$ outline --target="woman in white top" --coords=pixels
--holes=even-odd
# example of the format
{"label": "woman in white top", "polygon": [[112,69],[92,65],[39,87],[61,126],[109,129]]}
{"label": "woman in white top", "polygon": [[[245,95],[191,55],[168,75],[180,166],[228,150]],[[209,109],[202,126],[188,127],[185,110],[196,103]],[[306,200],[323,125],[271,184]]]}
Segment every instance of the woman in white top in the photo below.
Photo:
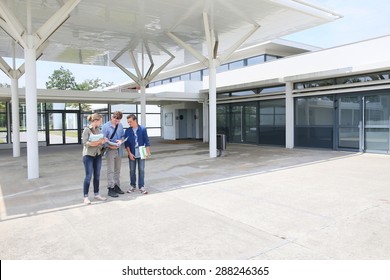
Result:
{"label": "woman in white top", "polygon": [[94,198],[97,200],[104,201],[107,199],[99,194],[99,188],[100,174],[102,162],[102,149],[103,145],[107,140],[100,132],[100,127],[102,124],[102,117],[99,113],[95,113],[87,117],[89,122],[90,122],[89,126],[85,127],[82,135],[83,153],[83,161],[85,169],[85,175],[83,188],[84,196],[84,203],[89,204],[91,203],[88,197],[89,188],[91,180],[93,174]]}

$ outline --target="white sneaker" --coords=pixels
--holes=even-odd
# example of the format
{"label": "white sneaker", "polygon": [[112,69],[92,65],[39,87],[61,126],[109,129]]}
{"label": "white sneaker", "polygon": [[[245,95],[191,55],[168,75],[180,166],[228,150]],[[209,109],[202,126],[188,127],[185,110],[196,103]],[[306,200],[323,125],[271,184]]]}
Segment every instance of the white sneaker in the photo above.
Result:
{"label": "white sneaker", "polygon": [[107,198],[100,195],[97,195],[93,198],[97,200],[103,201],[107,200]]}
{"label": "white sneaker", "polygon": [[141,193],[144,194],[148,194],[148,190],[147,192],[143,186],[140,190]]}
{"label": "white sneaker", "polygon": [[136,191],[136,189],[137,188],[134,187],[130,188],[128,191],[127,189],[127,193],[131,193]]}
{"label": "white sneaker", "polygon": [[84,203],[87,204],[91,204],[91,203],[88,197],[84,197]]}

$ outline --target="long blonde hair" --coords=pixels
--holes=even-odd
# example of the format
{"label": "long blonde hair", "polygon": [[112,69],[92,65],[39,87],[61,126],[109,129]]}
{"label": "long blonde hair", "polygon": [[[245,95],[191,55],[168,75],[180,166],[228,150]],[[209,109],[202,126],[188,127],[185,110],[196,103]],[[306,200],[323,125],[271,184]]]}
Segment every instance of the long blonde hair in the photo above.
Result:
{"label": "long blonde hair", "polygon": [[89,122],[93,122],[93,121],[102,119],[102,116],[100,114],[96,113],[92,114],[87,117],[87,119]]}

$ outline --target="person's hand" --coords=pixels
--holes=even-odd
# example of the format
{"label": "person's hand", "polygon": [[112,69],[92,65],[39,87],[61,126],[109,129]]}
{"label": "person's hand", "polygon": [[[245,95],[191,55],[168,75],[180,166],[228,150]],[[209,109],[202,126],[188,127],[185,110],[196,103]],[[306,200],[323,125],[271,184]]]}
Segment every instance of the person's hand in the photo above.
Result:
{"label": "person's hand", "polygon": [[120,145],[123,143],[123,140],[116,140],[116,142],[119,146]]}
{"label": "person's hand", "polygon": [[129,154],[129,159],[133,161],[135,160],[134,155],[133,154]]}

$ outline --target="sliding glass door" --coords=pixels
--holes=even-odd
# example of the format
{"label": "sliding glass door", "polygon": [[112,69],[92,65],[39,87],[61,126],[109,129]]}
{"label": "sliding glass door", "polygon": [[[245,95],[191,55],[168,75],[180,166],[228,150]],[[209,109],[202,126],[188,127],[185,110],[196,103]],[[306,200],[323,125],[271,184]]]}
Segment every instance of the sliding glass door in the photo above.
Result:
{"label": "sliding glass door", "polygon": [[337,112],[338,120],[335,128],[337,132],[337,149],[344,150],[349,150],[365,152],[390,153],[390,95],[386,94],[361,94],[352,96],[340,96],[338,99],[338,108]]}
{"label": "sliding glass door", "polygon": [[369,152],[376,152],[389,153],[390,149],[389,145],[390,141],[389,142],[390,132],[389,134],[390,122],[389,120],[390,116],[390,95],[373,95],[369,96],[365,96],[364,99],[365,110],[364,111],[364,136],[365,150]]}
{"label": "sliding glass door", "polygon": [[361,150],[362,123],[362,116],[361,103],[362,97],[356,96],[348,96],[344,97],[340,97],[338,100],[338,148],[342,149]]}

